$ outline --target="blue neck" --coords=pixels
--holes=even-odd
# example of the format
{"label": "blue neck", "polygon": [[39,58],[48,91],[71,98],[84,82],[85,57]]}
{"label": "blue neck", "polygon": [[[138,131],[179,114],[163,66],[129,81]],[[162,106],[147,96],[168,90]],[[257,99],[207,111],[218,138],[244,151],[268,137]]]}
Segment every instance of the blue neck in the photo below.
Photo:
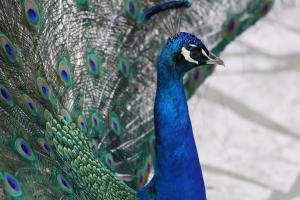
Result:
{"label": "blue neck", "polygon": [[204,182],[192,130],[183,84],[183,74],[179,74],[176,72],[175,65],[170,67],[170,64],[159,62],[158,67],[157,87],[154,112],[155,120],[156,142],[156,147],[157,159],[155,169],[155,195],[157,200],[169,200],[167,199],[178,200],[186,199],[193,200],[204,200],[206,199]]}

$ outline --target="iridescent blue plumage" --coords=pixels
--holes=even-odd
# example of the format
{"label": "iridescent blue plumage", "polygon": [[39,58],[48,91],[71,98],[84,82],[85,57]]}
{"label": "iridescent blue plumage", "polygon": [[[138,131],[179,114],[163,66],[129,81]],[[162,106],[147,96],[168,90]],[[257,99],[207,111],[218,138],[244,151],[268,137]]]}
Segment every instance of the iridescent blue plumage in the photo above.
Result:
{"label": "iridescent blue plumage", "polygon": [[191,2],[188,0],[172,0],[174,1],[167,2],[160,4],[159,4],[148,9],[144,11],[142,17],[142,21],[144,22],[148,21],[151,17],[160,12],[166,11],[166,10],[182,8],[187,8],[191,6]]}
{"label": "iridescent blue plumage", "polygon": [[[158,60],[157,69],[157,86],[154,113],[156,138],[156,152],[155,175],[150,187],[154,189],[154,195],[156,200],[179,200],[183,199],[196,200],[204,200],[206,199],[204,182],[194,139],[184,90],[183,77],[185,73],[196,67],[207,64],[223,64],[223,61],[210,53],[200,39],[190,34],[182,32],[169,39],[165,47],[164,47]],[[147,195],[143,189],[140,195],[140,199],[148,199]]]}

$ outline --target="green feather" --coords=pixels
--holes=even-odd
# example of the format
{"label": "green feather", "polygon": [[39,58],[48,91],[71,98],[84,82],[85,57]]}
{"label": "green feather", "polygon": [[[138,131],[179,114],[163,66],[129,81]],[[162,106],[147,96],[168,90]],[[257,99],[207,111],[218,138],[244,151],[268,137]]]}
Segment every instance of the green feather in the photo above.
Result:
{"label": "green feather", "polygon": [[133,77],[133,68],[131,63],[127,57],[126,55],[122,54],[119,58],[119,70],[123,77],[130,83]]}
{"label": "green feather", "polygon": [[142,13],[141,1],[139,0],[125,0],[125,5],[124,7],[126,15],[137,25],[141,25],[142,21],[141,19]]}
{"label": "green feather", "polygon": [[19,63],[19,53],[17,48],[16,47],[6,35],[0,31],[0,52],[1,58],[2,58],[8,62],[8,63],[15,64]]}
{"label": "green feather", "polygon": [[10,91],[4,86],[0,84],[0,99],[1,105],[5,106],[6,107],[10,107],[14,105],[14,102],[13,97]]}
{"label": "green feather", "polygon": [[114,112],[112,113],[111,114],[109,124],[110,124],[110,128],[113,132],[119,136],[121,136],[123,132],[122,129],[122,127],[119,116]]}
{"label": "green feather", "polygon": [[223,31],[224,29],[223,33],[225,40],[229,40],[229,41],[233,39],[236,35],[239,28],[239,22],[238,17],[233,15],[229,18],[228,19],[224,24]]}
{"label": "green feather", "polygon": [[1,172],[0,170],[0,175],[5,186],[5,190],[8,197],[12,200],[20,200],[24,199],[24,195],[22,189],[22,187],[19,181],[12,175],[6,172]]}
{"label": "green feather", "polygon": [[73,187],[72,189],[71,185],[65,177],[59,174],[58,176],[57,174],[57,181],[61,189],[66,192],[70,194],[73,193]]}
{"label": "green feather", "polygon": [[83,115],[79,115],[77,121],[77,125],[81,131],[86,132],[87,132],[88,128],[88,125],[86,119]]}
{"label": "green feather", "polygon": [[57,72],[61,81],[66,88],[71,88],[73,85],[73,70],[72,66],[69,61],[65,58],[60,58],[57,63],[56,66]]}
{"label": "green feather", "polygon": [[111,153],[106,153],[103,157],[103,161],[109,169],[114,170],[115,168],[115,163],[113,157]]}
{"label": "green feather", "polygon": [[94,49],[86,54],[86,64],[89,75],[93,76],[91,77],[95,77],[99,78],[99,77],[101,74],[102,67],[103,61],[104,60],[100,57]]}
{"label": "green feather", "polygon": [[100,137],[98,136],[103,133],[104,127],[104,126],[101,115],[99,112],[95,111],[93,113],[92,111],[90,118],[90,122],[92,130],[92,134],[94,138]]}
{"label": "green feather", "polygon": [[33,161],[35,160],[35,156],[33,151],[29,144],[21,137],[17,137],[14,142],[14,147],[18,154],[24,158],[25,159],[29,161]]}
{"label": "green feather", "polygon": [[26,109],[31,115],[36,116],[39,114],[39,109],[37,104],[31,97],[24,93],[23,95],[22,93],[22,102],[21,102],[26,108]]}
{"label": "green feather", "polygon": [[45,79],[39,76],[38,76],[36,80],[36,86],[38,90],[38,91],[41,96],[42,97],[47,100],[50,100],[52,96],[52,90],[48,84]]}
{"label": "green feather", "polygon": [[42,22],[42,15],[39,3],[35,0],[23,0],[23,5],[22,3],[23,9],[23,14],[26,22],[29,27],[34,30],[38,30],[41,28]]}

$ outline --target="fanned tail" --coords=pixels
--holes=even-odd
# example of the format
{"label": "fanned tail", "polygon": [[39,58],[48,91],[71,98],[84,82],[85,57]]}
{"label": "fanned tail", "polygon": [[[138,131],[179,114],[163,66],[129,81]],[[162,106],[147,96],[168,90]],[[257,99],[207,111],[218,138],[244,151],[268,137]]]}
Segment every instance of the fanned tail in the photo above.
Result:
{"label": "fanned tail", "polygon": [[[155,158],[153,126],[153,107],[156,78],[155,73],[156,58],[168,35],[162,35],[163,29],[160,25],[174,16],[168,11],[164,11],[164,18],[157,19],[153,18],[146,22],[142,19],[144,11],[152,6],[169,1],[109,0],[102,1],[86,0],[61,1],[31,0],[2,0],[0,4],[0,133],[1,140],[0,165],[0,197],[4,199],[93,199],[97,197],[105,199],[104,195],[112,199],[134,199],[135,193],[127,185],[134,189],[141,189],[147,181]],[[205,42],[215,49],[215,53],[220,53],[227,44],[266,13],[273,1],[244,1],[238,5],[235,0],[209,1],[193,1],[192,7],[183,12],[183,23],[182,29],[202,35]],[[213,66],[208,66],[206,71],[194,71],[186,79],[186,92],[189,97],[213,70]],[[123,178],[127,186],[119,179]],[[84,167],[91,168],[85,172]]]}

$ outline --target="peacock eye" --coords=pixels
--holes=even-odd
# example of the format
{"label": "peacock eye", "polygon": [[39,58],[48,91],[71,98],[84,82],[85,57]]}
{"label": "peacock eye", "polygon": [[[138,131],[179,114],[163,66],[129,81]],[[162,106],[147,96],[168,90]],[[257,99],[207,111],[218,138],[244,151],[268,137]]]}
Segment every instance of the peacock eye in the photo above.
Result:
{"label": "peacock eye", "polygon": [[190,55],[190,57],[196,60],[200,58],[199,57],[203,56],[202,55],[201,49],[198,48],[196,49],[191,50]]}

